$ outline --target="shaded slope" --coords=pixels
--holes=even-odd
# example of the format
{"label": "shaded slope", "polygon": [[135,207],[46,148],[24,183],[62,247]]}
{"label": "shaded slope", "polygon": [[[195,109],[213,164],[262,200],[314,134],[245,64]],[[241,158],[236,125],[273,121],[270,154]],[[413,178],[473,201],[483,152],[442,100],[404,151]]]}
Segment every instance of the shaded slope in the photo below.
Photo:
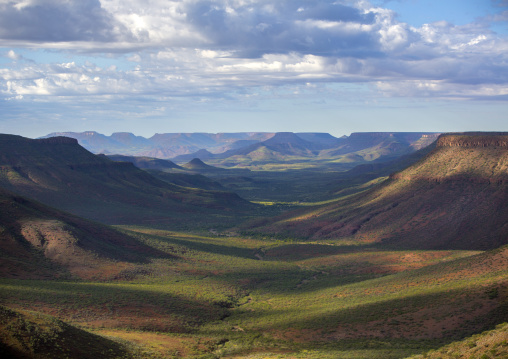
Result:
{"label": "shaded slope", "polygon": [[16,278],[50,278],[62,276],[66,276],[68,272],[81,277],[100,276],[105,267],[114,267],[107,269],[109,275],[119,272],[129,266],[126,262],[133,263],[146,263],[151,258],[168,256],[143,244],[127,235],[107,226],[85,220],[80,218],[48,207],[0,189],[0,276]]}
{"label": "shaded slope", "polygon": [[155,177],[167,182],[180,186],[192,188],[197,188],[207,190],[214,190],[223,191],[227,190],[219,183],[203,175],[199,174],[191,173],[192,174],[185,173],[181,173],[165,172],[158,170],[149,170],[147,171]]}
{"label": "shaded slope", "polygon": [[114,162],[102,156],[94,155],[78,145],[76,140],[63,137],[57,137],[48,139],[32,140],[18,136],[0,135],[0,186],[19,194],[35,199],[49,205],[81,216],[110,224],[133,223],[142,223],[147,220],[159,220],[169,222],[178,222],[177,217],[184,214],[205,213],[209,210],[237,210],[241,207],[250,204],[233,193],[190,189],[171,184],[155,178],[148,173],[137,168],[131,163]]}
{"label": "shaded slope", "polygon": [[0,306],[0,357],[5,358],[37,358],[41,359],[66,358],[127,358],[132,357],[124,347],[118,343],[67,324],[53,317],[33,312],[19,312]]}
{"label": "shaded slope", "polygon": [[254,230],[266,233],[282,233],[288,236],[335,239],[345,239],[367,242],[378,242],[399,247],[420,248],[486,249],[498,247],[508,242],[508,163],[508,134],[462,134],[458,135],[444,135],[440,137],[434,150],[423,159],[405,170],[395,174],[383,184],[363,193],[339,200],[331,204],[286,215],[262,225]]}
{"label": "shaded slope", "polygon": [[112,160],[118,162],[128,162],[132,163],[137,167],[141,169],[157,169],[161,170],[170,169],[183,169],[182,167],[169,160],[165,160],[156,158],[146,157],[127,156],[121,155],[108,155],[107,157]]}

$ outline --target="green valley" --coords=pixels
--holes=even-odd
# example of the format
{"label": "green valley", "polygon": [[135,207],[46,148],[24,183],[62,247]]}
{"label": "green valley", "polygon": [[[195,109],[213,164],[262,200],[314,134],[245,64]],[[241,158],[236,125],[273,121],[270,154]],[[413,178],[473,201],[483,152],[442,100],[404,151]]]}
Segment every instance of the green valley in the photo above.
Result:
{"label": "green valley", "polygon": [[[383,161],[358,161],[341,166],[315,162],[308,168],[266,169],[227,167],[213,161],[192,159],[178,167],[148,158],[108,158],[88,152],[67,138],[31,140],[5,135],[2,139],[0,191],[0,356],[18,358],[283,358],[501,358],[507,351],[508,293],[507,190],[508,134],[442,134],[436,142],[417,151],[403,151]],[[293,143],[291,148],[273,140],[266,145],[306,152],[316,135],[307,134],[301,141],[290,135],[278,136]],[[348,143],[356,152],[369,147],[361,141]],[[131,141],[146,145],[142,140],[126,136]]]}

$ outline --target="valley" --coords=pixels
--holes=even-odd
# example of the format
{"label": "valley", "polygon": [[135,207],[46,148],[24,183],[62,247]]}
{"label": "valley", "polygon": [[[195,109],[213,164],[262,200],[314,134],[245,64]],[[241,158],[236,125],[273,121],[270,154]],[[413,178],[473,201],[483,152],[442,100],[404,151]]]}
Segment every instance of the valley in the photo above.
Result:
{"label": "valley", "polygon": [[[120,133],[111,137],[132,152],[92,154],[66,136],[34,140],[8,135],[0,135],[0,208],[0,357],[25,358],[316,358],[497,358],[507,354],[508,288],[508,133],[429,134],[387,133],[338,139],[321,134],[249,134],[156,135],[159,154],[171,152],[163,143],[175,142],[181,149],[195,137],[215,151],[215,156],[195,157],[196,151],[163,158],[148,152],[149,140]],[[219,158],[220,152],[236,151],[234,156]]]}

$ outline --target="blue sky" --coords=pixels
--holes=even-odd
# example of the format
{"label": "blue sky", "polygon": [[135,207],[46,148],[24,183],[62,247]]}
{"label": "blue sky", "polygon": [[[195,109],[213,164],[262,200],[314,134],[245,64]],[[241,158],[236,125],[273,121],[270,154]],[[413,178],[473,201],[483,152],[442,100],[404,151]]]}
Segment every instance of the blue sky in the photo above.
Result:
{"label": "blue sky", "polygon": [[36,137],[52,132],[93,130],[106,134],[123,131],[149,137],[156,133],[173,132],[224,132],[259,131],[328,132],[337,136],[362,131],[508,131],[508,0],[280,0],[276,2],[262,0],[0,0],[0,132]]}

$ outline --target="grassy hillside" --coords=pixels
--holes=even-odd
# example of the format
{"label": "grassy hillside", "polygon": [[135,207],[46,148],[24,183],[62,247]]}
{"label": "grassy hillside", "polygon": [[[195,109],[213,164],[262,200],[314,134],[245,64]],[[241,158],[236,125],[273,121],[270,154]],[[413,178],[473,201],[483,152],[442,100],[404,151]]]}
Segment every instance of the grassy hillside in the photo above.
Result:
{"label": "grassy hillside", "polygon": [[252,225],[255,231],[290,236],[333,239],[371,243],[381,243],[399,248],[427,248],[482,249],[495,248],[506,243],[508,236],[508,206],[508,156],[507,135],[489,135],[483,136],[470,135],[444,135],[438,140],[436,148],[420,161],[406,169],[393,175],[382,184],[360,194],[340,199],[329,204],[284,215],[274,220]]}
{"label": "grassy hillside", "polygon": [[411,359],[442,359],[465,358],[478,358],[482,359],[501,358],[508,358],[508,323],[504,323],[497,326],[496,329],[477,334],[467,338],[461,341],[452,343],[444,347],[421,355],[411,356]]}
{"label": "grassy hillside", "polygon": [[261,357],[298,358],[400,358],[438,348],[451,342],[493,327],[507,320],[507,303],[508,251],[506,247],[487,252],[469,251],[445,251],[381,250],[371,246],[342,246],[325,243],[286,243],[229,236],[200,236],[142,228],[131,228],[131,235],[146,244],[171,256],[138,265],[129,272],[133,275],[106,281],[61,281],[0,279],[0,302],[9,308],[36,310],[95,333],[118,338],[170,357],[226,357],[249,358]]}
{"label": "grassy hillside", "polygon": [[103,156],[96,156],[79,146],[76,140],[62,137],[37,140],[26,139],[19,136],[0,135],[0,186],[18,194],[35,199],[51,206],[91,219],[110,224],[129,223],[146,223],[156,221],[162,225],[185,225],[193,222],[189,217],[209,215],[208,220],[214,221],[214,216],[241,212],[243,208],[251,208],[250,204],[235,194],[222,191],[212,191],[183,187],[160,180],[137,168],[132,163],[114,162]]}
{"label": "grassy hillside", "polygon": [[20,278],[68,278],[72,275],[82,278],[109,278],[117,276],[140,263],[147,263],[150,259],[164,257],[168,255],[143,244],[129,235],[120,232],[112,228],[67,214],[2,190],[0,190],[0,273],[1,277]]}
{"label": "grassy hillside", "polygon": [[108,358],[133,357],[124,346],[116,342],[69,325],[53,317],[34,312],[24,311],[18,312],[0,306],[0,357],[5,358],[35,358],[39,359],[74,358]]}

